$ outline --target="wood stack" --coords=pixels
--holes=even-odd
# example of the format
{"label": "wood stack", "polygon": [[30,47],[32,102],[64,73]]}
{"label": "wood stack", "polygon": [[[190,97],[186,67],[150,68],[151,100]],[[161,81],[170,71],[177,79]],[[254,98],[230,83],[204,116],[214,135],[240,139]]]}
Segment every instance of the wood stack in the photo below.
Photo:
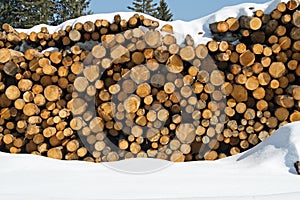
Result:
{"label": "wood stack", "polygon": [[[263,141],[277,129],[287,123],[300,120],[300,84],[299,80],[300,72],[300,18],[298,8],[300,2],[293,0],[287,3],[280,3],[272,13],[266,14],[259,10],[254,12],[254,16],[243,16],[239,18],[229,18],[224,21],[211,24],[210,28],[216,39],[205,44],[195,45],[192,37],[187,34],[184,45],[177,45],[172,25],[162,27],[163,34],[155,29],[158,23],[136,14],[127,21],[116,15],[112,23],[105,20],[97,20],[93,22],[78,23],[52,34],[43,27],[39,33],[33,32],[29,34],[19,33],[6,23],[2,27],[4,32],[0,34],[0,126],[0,150],[15,153],[29,153],[46,156],[57,159],[71,160],[75,159],[95,162],[112,161],[137,157],[146,157],[163,159],[178,162],[206,159],[213,160],[236,154],[246,150]],[[40,51],[49,47],[57,47],[58,51]],[[138,26],[141,25],[149,28],[148,32]],[[232,43],[239,37],[239,42]]]}
{"label": "wood stack", "polygon": [[15,29],[8,24],[3,24],[1,29],[5,32],[0,32],[0,48],[6,48],[13,49],[19,51],[24,52],[31,47],[35,47],[35,48],[40,50],[44,50],[50,47],[56,47],[60,49],[69,49],[66,47],[71,47],[79,43],[83,43],[90,40],[91,41],[99,42],[101,37],[108,34],[116,34],[128,30],[132,29],[137,28],[141,25],[151,29],[157,28],[159,26],[158,22],[148,19],[141,15],[136,14],[127,20],[121,19],[120,15],[116,15],[113,22],[110,22],[104,19],[99,19],[94,22],[90,21],[84,22],[85,23],[78,22],[72,26],[68,25],[63,29],[53,33],[49,33],[48,29],[45,27],[41,28],[40,32],[32,32],[28,35],[23,32],[18,33]]}

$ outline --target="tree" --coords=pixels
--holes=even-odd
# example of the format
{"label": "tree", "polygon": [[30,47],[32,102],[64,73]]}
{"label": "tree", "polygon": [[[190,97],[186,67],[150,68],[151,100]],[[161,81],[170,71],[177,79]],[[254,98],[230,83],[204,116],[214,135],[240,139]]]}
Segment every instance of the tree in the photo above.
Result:
{"label": "tree", "polygon": [[78,17],[90,13],[88,9],[90,2],[90,0],[34,0],[1,0],[0,5],[0,12],[1,10],[0,19],[0,28],[3,23],[8,23],[17,28],[28,28],[38,24],[44,24],[57,25],[69,19]]}
{"label": "tree", "polygon": [[45,1],[43,0],[19,0],[19,5],[21,5],[21,7],[18,11],[11,13],[15,16],[20,16],[18,17],[23,19],[18,23],[17,24],[18,27],[21,26],[25,28],[28,28],[38,24],[53,24],[55,20],[53,13],[55,13],[55,2],[52,0]]}
{"label": "tree", "polygon": [[172,19],[173,15],[168,7],[167,2],[166,4],[165,0],[160,0],[159,6],[158,6],[157,10],[154,15],[155,17],[161,20],[168,21],[172,21]]}
{"label": "tree", "polygon": [[157,4],[152,2],[154,1],[152,0],[135,0],[132,2],[133,6],[134,7],[128,6],[127,8],[136,12],[139,12],[151,15],[153,16],[157,8]]}
{"label": "tree", "polygon": [[58,14],[55,24],[58,24],[70,19],[76,18],[84,15],[91,14],[91,12],[92,11],[88,10],[90,4],[90,0],[56,0],[57,4],[57,7],[56,7]]}
{"label": "tree", "polygon": [[2,0],[0,3],[0,27],[1,27],[3,23],[9,23],[14,26],[17,27],[21,27],[19,26],[24,20],[24,16],[17,14],[19,11],[23,9],[21,4],[19,4],[19,0]]}

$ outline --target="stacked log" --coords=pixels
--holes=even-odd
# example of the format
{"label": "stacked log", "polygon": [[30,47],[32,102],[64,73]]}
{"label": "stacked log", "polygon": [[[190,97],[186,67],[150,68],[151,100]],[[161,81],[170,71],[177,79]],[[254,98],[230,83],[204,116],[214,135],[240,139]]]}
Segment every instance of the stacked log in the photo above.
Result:
{"label": "stacked log", "polygon": [[104,19],[99,19],[93,22],[91,21],[87,21],[83,23],[77,21],[73,26],[69,25],[63,29],[53,33],[49,33],[47,27],[42,27],[40,32],[32,32],[29,34],[22,32],[17,32],[13,27],[8,24],[3,24],[2,27],[3,32],[0,33],[0,48],[6,48],[13,49],[19,51],[23,53],[32,46],[42,51],[50,47],[56,47],[60,49],[67,49],[79,43],[83,43],[90,40],[96,42],[100,42],[101,36],[109,34],[115,34],[139,27],[141,25],[150,29],[156,28],[159,26],[158,22],[148,19],[141,15],[136,14],[128,19],[129,20],[121,19],[120,15],[115,15],[112,23]]}
{"label": "stacked log", "polygon": [[300,175],[300,162],[298,161],[294,164],[297,174]]}
{"label": "stacked log", "polygon": [[[231,18],[209,25],[215,38],[206,44],[195,44],[191,36],[187,34],[184,45],[177,44],[172,25],[164,25],[161,32],[156,30],[158,23],[136,14],[127,21],[116,15],[113,22],[98,19],[94,22],[76,23],[74,27],[68,26],[63,30],[50,34],[44,26],[39,33],[19,33],[6,23],[2,27],[4,32],[0,34],[0,141],[0,150],[12,153],[29,153],[57,159],[108,162],[136,157],[165,159],[177,162],[200,160],[215,160],[240,153],[256,145],[270,136],[279,127],[288,123],[300,120],[300,89],[299,82],[300,40],[298,1],[292,0],[287,3],[279,3],[276,9],[268,15],[257,9],[252,16],[242,16],[238,18]],[[57,51],[42,51],[49,47],[57,47]],[[149,27],[147,31],[139,25]]]}

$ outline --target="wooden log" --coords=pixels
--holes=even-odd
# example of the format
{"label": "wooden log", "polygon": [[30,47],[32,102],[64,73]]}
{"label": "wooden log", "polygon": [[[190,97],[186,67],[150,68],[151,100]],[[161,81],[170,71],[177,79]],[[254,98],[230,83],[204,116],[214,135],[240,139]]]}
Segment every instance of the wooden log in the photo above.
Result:
{"label": "wooden log", "polygon": [[61,160],[63,158],[63,154],[62,153],[61,148],[57,148],[59,147],[55,148],[48,149],[50,150],[48,151],[47,152],[47,156],[50,158]]}
{"label": "wooden log", "polygon": [[131,95],[131,96],[127,98],[124,102],[124,106],[125,110],[129,113],[133,113],[137,112],[138,109],[140,105],[141,100],[140,99],[137,95]]}
{"label": "wooden log", "polygon": [[280,106],[286,108],[291,108],[293,107],[295,103],[293,97],[291,97],[287,95],[279,95],[275,97],[275,102]]}
{"label": "wooden log", "polygon": [[104,57],[106,55],[106,51],[105,47],[104,47],[101,45],[98,45],[94,46],[92,50],[92,54],[95,58],[99,59]]}
{"label": "wooden log", "polygon": [[19,98],[21,94],[21,93],[18,87],[13,85],[9,86],[5,91],[5,94],[8,99],[11,100],[15,100]]}
{"label": "wooden log", "polygon": [[11,54],[9,50],[5,48],[1,48],[0,51],[0,63],[4,63],[8,62],[11,58]]}
{"label": "wooden log", "polygon": [[292,95],[292,97],[296,100],[300,100],[300,87],[295,85],[290,85],[292,86],[289,86],[286,90],[288,94]]}
{"label": "wooden log", "polygon": [[81,39],[81,33],[76,29],[74,29],[69,32],[69,37],[71,41],[76,42],[80,41]]}
{"label": "wooden log", "polygon": [[291,0],[287,2],[287,8],[290,10],[294,10],[298,8],[299,6],[299,0]]}
{"label": "wooden log", "polygon": [[262,22],[260,18],[256,17],[254,17],[242,16],[241,18],[240,16],[239,23],[240,21],[240,26],[243,28],[251,29],[252,30],[257,30],[261,28],[262,24]]}
{"label": "wooden log", "polygon": [[178,151],[174,151],[170,158],[171,161],[174,162],[184,162],[185,158],[185,157],[182,152]]}
{"label": "wooden log", "polygon": [[300,162],[298,161],[296,162],[295,162],[294,166],[296,170],[296,171],[298,174],[299,176],[300,174]]}
{"label": "wooden log", "polygon": [[277,6],[277,10],[282,13],[286,11],[287,8],[286,3],[282,2],[280,2]]}
{"label": "wooden log", "polygon": [[245,87],[244,87],[240,85],[234,85],[233,88],[233,90],[231,94],[234,99],[238,102],[247,101],[248,99],[248,93]]}
{"label": "wooden log", "polygon": [[183,143],[192,143],[195,138],[195,127],[191,124],[180,124],[178,128],[177,130],[176,128],[176,135],[179,140]]}
{"label": "wooden log", "polygon": [[74,140],[76,139],[69,141],[66,146],[67,151],[72,152],[73,152],[77,151],[80,145],[78,141],[79,140]]}
{"label": "wooden log", "polygon": [[295,40],[299,40],[300,38],[300,28],[298,27],[293,27],[291,30],[290,34],[291,38]]}
{"label": "wooden log", "polygon": [[208,50],[206,46],[202,44],[201,44],[197,46],[195,50],[195,52],[196,56],[200,59],[202,59],[206,58],[208,54]]}
{"label": "wooden log", "polygon": [[227,22],[223,21],[219,22],[218,22],[210,24],[209,25],[210,30],[215,33],[222,33],[227,32],[229,28],[229,24]]}
{"label": "wooden log", "polygon": [[228,25],[228,30],[233,32],[238,30],[240,26],[239,22],[237,18],[229,17],[231,18],[226,19],[226,21]]}
{"label": "wooden log", "polygon": [[300,121],[300,112],[296,111],[294,112],[290,115],[289,120],[292,122]]}
{"label": "wooden log", "polygon": [[286,73],[286,69],[284,64],[281,62],[273,62],[270,67],[269,69],[269,73],[272,77],[276,78],[280,78],[282,76]]}
{"label": "wooden log", "polygon": [[158,47],[161,43],[161,34],[157,31],[151,31],[153,30],[149,31],[145,34],[144,40],[145,39],[146,44],[153,48],[154,48]]}
{"label": "wooden log", "polygon": [[46,87],[44,91],[44,95],[47,100],[50,101],[55,101],[59,100],[62,94],[62,91],[58,86],[54,85],[50,85]]}
{"label": "wooden log", "polygon": [[255,60],[255,55],[249,50],[246,51],[240,55],[240,58],[239,58],[241,65],[246,66],[252,66],[250,65],[254,64]]}
{"label": "wooden log", "polygon": [[209,51],[214,52],[216,52],[218,50],[219,46],[217,42],[213,40],[209,42],[208,42],[207,46],[209,50]]}
{"label": "wooden log", "polygon": [[179,56],[177,55],[173,55],[171,56],[170,56],[167,62],[167,70],[170,72],[175,73],[179,73],[183,70],[184,66],[183,67],[183,62]]}
{"label": "wooden log", "polygon": [[270,17],[277,20],[281,18],[282,14],[278,9],[274,9],[271,13],[270,15],[272,16]]}
{"label": "wooden log", "polygon": [[192,61],[190,60],[194,59],[195,55],[195,52],[193,47],[191,46],[187,46],[183,48],[180,51],[180,55],[181,59],[187,61]]}
{"label": "wooden log", "polygon": [[161,31],[164,32],[172,34],[174,33],[173,28],[170,24],[166,24],[162,26]]}
{"label": "wooden log", "polygon": [[258,88],[259,84],[259,82],[256,77],[252,76],[249,78],[248,78],[245,84],[246,89],[250,90],[251,91],[256,90]]}
{"label": "wooden log", "polygon": [[211,151],[207,152],[204,156],[204,159],[207,160],[216,160],[218,157],[218,153],[215,151]]}

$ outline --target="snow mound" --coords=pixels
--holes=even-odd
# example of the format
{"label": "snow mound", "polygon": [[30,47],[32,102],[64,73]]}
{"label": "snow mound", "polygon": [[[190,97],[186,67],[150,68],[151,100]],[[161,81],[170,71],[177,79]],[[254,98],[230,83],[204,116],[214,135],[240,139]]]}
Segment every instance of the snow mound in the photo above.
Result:
{"label": "snow mound", "polygon": [[292,123],[282,127],[268,138],[267,140],[263,142],[251,149],[239,156],[236,160],[237,162],[253,164],[254,165],[267,165],[271,168],[287,168],[290,173],[296,174],[296,171],[294,167],[294,162],[299,161],[300,149],[300,122],[295,122],[297,123]]}

